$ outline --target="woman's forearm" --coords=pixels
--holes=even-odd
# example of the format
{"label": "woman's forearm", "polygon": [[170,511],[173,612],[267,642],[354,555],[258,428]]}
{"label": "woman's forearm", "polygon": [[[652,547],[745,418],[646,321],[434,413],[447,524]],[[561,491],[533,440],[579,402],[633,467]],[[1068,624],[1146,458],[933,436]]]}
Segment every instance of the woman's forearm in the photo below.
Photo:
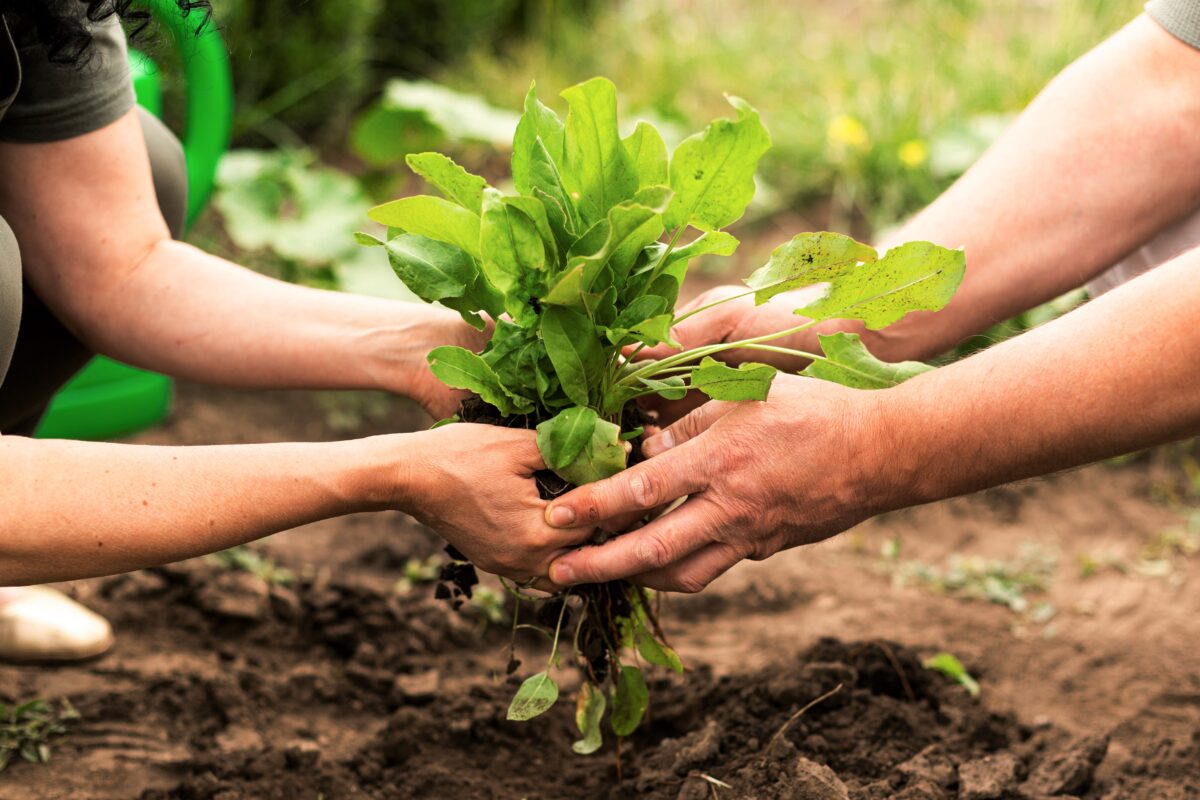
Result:
{"label": "woman's forearm", "polygon": [[982,329],[1084,284],[1169,223],[1200,206],[1200,55],[1200,51],[1184,45],[1144,15],[1068,68],[1049,85],[993,147],[954,186],[895,234],[892,241],[927,240],[967,250],[968,269],[962,287],[947,308],[934,314],[914,314],[884,332],[867,333],[867,343],[880,357],[890,360],[932,357]]}
{"label": "woman's forearm", "polygon": [[1083,464],[1200,433],[1200,370],[1196,369],[1200,343],[1197,310],[1200,306],[1200,252],[1198,248],[1047,325],[961,361],[879,393],[875,451],[883,461],[875,471],[881,476],[891,476],[890,485],[871,490],[891,507],[935,500]]}
{"label": "woman's forearm", "polygon": [[[245,387],[380,389],[410,394],[417,377],[426,373],[425,355],[433,348],[471,334],[457,314],[444,309],[298,286],[259,275],[183,243],[161,239],[139,267],[104,289],[104,297],[95,299],[81,333],[95,350],[133,364],[185,378],[215,384]],[[378,268],[388,269],[382,258]]]}
{"label": "woman's forearm", "polygon": [[333,443],[238,445],[203,447],[162,447],[64,441],[39,441],[5,435],[0,438],[0,474],[3,478],[0,507],[0,586],[38,583],[110,574],[197,556],[330,516],[388,507],[399,500],[406,473],[405,449],[392,437]]}

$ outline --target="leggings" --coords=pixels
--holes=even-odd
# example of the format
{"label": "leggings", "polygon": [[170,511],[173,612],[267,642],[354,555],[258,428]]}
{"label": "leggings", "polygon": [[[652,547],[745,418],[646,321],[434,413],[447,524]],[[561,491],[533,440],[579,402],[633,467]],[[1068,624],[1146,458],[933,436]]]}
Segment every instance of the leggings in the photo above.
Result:
{"label": "leggings", "polygon": [[[81,369],[93,355],[55,316],[23,279],[19,242],[8,224],[0,216],[0,433],[31,436],[55,392]],[[156,118],[139,107],[138,113],[149,156],[157,202],[174,238],[180,238],[185,221],[187,200],[186,170],[182,148],[177,138]]]}

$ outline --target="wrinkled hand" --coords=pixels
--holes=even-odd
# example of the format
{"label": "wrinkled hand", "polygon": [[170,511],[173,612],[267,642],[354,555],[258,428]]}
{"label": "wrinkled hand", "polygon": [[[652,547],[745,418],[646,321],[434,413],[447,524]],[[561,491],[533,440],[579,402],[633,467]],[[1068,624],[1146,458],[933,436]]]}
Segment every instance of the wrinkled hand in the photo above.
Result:
{"label": "wrinkled hand", "polygon": [[872,467],[879,456],[872,426],[877,393],[854,390],[812,379],[780,375],[766,402],[707,403],[645,442],[644,449],[651,458],[607,480],[581,487],[554,501],[547,509],[547,520],[554,525],[598,524],[627,512],[653,509],[687,495],[687,501],[643,527],[598,546],[574,550],[553,562],[549,576],[557,584],[591,583],[630,577],[651,588],[696,593],[744,558],[760,560],[784,549],[831,537],[882,510],[888,499],[876,496],[869,482],[884,471]]}
{"label": "wrinkled hand", "polygon": [[395,482],[401,489],[393,504],[438,532],[481,569],[518,580],[545,576],[552,559],[589,538],[591,529],[559,530],[544,523],[545,502],[540,499],[532,473],[545,468],[533,431],[460,423],[404,436],[406,451],[404,471]]}
{"label": "wrinkled hand", "polygon": [[[760,306],[755,305],[753,295],[726,302],[690,317],[673,328],[672,335],[685,350],[707,345],[741,340],[792,328],[806,321],[792,313],[794,309],[803,305],[806,301],[785,293]],[[776,353],[748,350],[733,350],[717,354],[716,358],[732,365],[748,361],[771,364],[789,372],[799,371],[807,364],[803,360]],[[652,395],[645,398],[643,404],[647,409],[656,411],[662,422],[669,423],[682,417],[705,402],[706,398],[700,392],[691,392],[683,400],[671,401]],[[726,285],[710,289],[680,308],[676,315],[681,315],[728,297],[746,293],[746,286]],[[776,345],[812,352],[817,343],[815,331],[809,330],[770,342]],[[665,344],[639,352],[638,358],[662,359],[680,351]]]}

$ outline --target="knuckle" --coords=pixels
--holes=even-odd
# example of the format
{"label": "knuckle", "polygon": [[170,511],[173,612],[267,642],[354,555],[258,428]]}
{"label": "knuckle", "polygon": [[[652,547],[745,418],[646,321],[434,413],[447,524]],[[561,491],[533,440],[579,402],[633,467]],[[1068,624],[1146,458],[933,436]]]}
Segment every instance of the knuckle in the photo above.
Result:
{"label": "knuckle", "polygon": [[635,555],[640,565],[650,568],[656,568],[665,566],[675,561],[675,548],[664,535],[650,533],[639,537],[635,549]]}
{"label": "knuckle", "polygon": [[708,581],[694,574],[685,573],[677,576],[674,581],[675,591],[682,593],[691,594],[699,593],[707,587]]}
{"label": "knuckle", "polygon": [[627,484],[627,491],[634,507],[645,509],[656,507],[664,502],[664,481],[657,469],[647,466],[630,475]]}

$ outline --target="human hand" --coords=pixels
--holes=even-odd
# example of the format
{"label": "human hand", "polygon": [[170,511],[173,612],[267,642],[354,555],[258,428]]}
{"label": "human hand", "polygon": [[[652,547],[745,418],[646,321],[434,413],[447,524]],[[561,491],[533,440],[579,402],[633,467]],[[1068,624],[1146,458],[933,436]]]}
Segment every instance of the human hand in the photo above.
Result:
{"label": "human hand", "polygon": [[411,331],[412,341],[402,345],[412,357],[405,360],[405,366],[397,370],[396,391],[415,400],[435,419],[444,419],[455,414],[468,392],[451,388],[433,375],[426,357],[433,348],[445,345],[459,346],[478,353],[485,345],[490,337],[492,323],[483,331],[477,330],[463,321],[459,314],[443,309],[427,308],[427,316],[421,322],[419,331]]}
{"label": "human hand", "polygon": [[401,435],[404,454],[400,468],[392,473],[393,496],[389,505],[410,514],[439,533],[481,569],[521,581],[534,577],[545,578],[550,561],[589,538],[590,528],[564,530],[552,528],[544,522],[545,502],[540,499],[532,473],[545,468],[533,431],[474,424],[456,423],[433,430]]}
{"label": "human hand", "polygon": [[[672,329],[673,338],[685,349],[726,342],[737,341],[788,329],[802,324],[804,320],[791,311],[809,301],[798,297],[796,292],[782,294],[762,305],[755,305],[752,294],[723,302],[724,298],[747,294],[746,286],[726,285],[708,290],[678,309],[677,316],[682,316],[714,303],[721,303],[688,317]],[[672,401],[651,394],[642,400],[643,407],[658,413],[659,419],[665,424],[675,421],[705,403],[707,398],[701,392],[690,392],[684,399]],[[768,351],[732,350],[716,354],[716,358],[732,365],[748,361],[771,364],[787,372],[795,372],[807,365],[802,359]],[[817,345],[816,332],[810,329],[773,341],[773,345],[813,352]],[[637,358],[663,359],[679,351],[664,344],[642,350]]]}
{"label": "human hand", "polygon": [[780,550],[825,539],[891,506],[885,478],[900,471],[900,466],[876,467],[885,463],[875,423],[879,392],[855,390],[813,379],[779,375],[766,402],[707,403],[645,442],[643,451],[653,457],[609,479],[584,486],[554,501],[546,510],[551,525],[597,525],[628,512],[650,510],[688,495],[684,503],[641,528],[598,546],[574,550],[553,561],[549,575],[556,584],[593,583],[631,577],[650,588],[696,593],[742,558],[763,559]]}

